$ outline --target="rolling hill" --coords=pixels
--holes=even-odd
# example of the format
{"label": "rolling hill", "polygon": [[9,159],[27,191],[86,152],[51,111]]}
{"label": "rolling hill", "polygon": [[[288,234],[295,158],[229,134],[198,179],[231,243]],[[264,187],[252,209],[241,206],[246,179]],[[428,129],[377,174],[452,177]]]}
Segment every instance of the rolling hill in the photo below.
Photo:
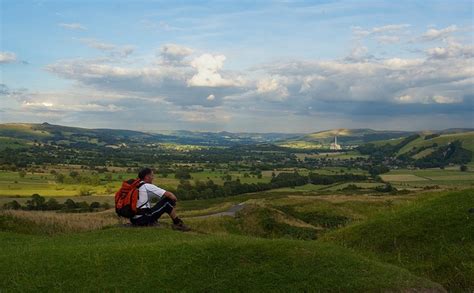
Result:
{"label": "rolling hill", "polygon": [[329,148],[330,143],[334,142],[334,137],[337,136],[338,143],[344,146],[351,146],[364,144],[370,142],[382,140],[395,139],[408,136],[414,132],[406,131],[381,131],[369,129],[335,129],[331,130],[327,130],[304,135],[299,137],[278,142],[279,146],[299,148],[313,148],[315,149],[322,148],[320,149]]}
{"label": "rolling hill", "polygon": [[82,142],[100,145],[111,145],[137,143],[167,143],[197,145],[202,145],[229,146],[239,144],[246,144],[267,143],[297,136],[299,134],[271,133],[241,133],[219,132],[197,132],[180,130],[176,131],[148,132],[144,132],[129,130],[107,129],[90,129],[49,124],[45,122],[41,124],[17,123],[12,123],[0,124],[0,138],[21,139],[29,141],[49,142],[54,141]]}
{"label": "rolling hill", "polygon": [[406,268],[415,273],[429,278],[440,283],[448,290],[461,290],[467,292],[474,289],[474,226],[474,190],[465,190],[467,191],[445,193],[419,201],[389,213],[382,214],[365,222],[340,229],[326,235],[324,240],[338,243],[356,250],[366,255],[376,256],[379,260],[384,261]]}
{"label": "rolling hill", "polygon": [[51,289],[70,292],[79,288],[83,291],[144,291],[155,290],[167,292],[183,291],[204,292],[234,291],[238,292],[311,291],[343,291],[347,292],[388,291],[400,292],[413,291],[445,292],[439,284],[416,276],[404,269],[360,256],[347,249],[332,244],[284,239],[262,239],[251,237],[228,235],[208,235],[193,233],[182,233],[160,228],[118,228],[50,236],[15,233],[15,222],[3,216],[0,220],[0,246],[2,250],[0,261],[6,265],[0,267],[0,282],[3,288],[14,291],[39,291]]}

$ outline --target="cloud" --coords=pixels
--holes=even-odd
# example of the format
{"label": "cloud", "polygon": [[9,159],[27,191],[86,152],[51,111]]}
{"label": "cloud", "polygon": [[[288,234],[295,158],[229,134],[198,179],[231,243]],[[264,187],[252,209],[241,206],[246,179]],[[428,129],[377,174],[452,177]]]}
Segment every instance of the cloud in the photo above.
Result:
{"label": "cloud", "polygon": [[[45,67],[48,71],[67,79],[76,81],[79,86],[100,93],[118,95],[117,100],[100,103],[100,97],[67,104],[102,105],[98,109],[105,109],[110,104],[125,109],[131,108],[160,113],[161,124],[173,119],[175,127],[195,128],[204,127],[208,129],[220,127],[213,120],[232,125],[244,125],[249,128],[258,119],[272,121],[277,125],[279,120],[291,117],[303,127],[313,119],[320,122],[322,117],[338,119],[350,119],[362,121],[374,121],[385,114],[395,120],[404,115],[455,115],[459,113],[464,117],[473,101],[474,71],[470,65],[474,56],[469,53],[472,48],[461,43],[447,42],[442,49],[453,53],[436,50],[425,49],[424,55],[414,58],[392,56],[388,58],[376,57],[364,46],[356,46],[348,57],[340,59],[314,60],[282,60],[256,66],[251,70],[235,72],[224,70],[225,55],[206,53],[196,54],[194,49],[176,44],[164,44],[157,54],[125,63],[117,63],[112,59],[90,59],[62,60]],[[55,100],[38,97],[27,102],[40,103],[65,104]],[[376,30],[379,37],[397,28],[381,28]]]}
{"label": "cloud", "polygon": [[382,36],[376,36],[375,38],[379,43],[384,44],[394,44],[400,42],[400,37],[398,36],[380,35]]}
{"label": "cloud", "polygon": [[241,83],[239,81],[227,79],[222,77],[221,73],[219,72],[222,68],[226,57],[222,55],[202,54],[202,55],[192,60],[190,64],[197,72],[192,78],[188,80],[187,85],[193,87],[222,87],[237,86]]}
{"label": "cloud", "polygon": [[71,30],[86,30],[87,28],[81,24],[79,23],[59,23],[58,25],[63,28]]}
{"label": "cloud", "polygon": [[11,63],[15,62],[17,61],[16,54],[11,52],[1,51],[0,52],[0,64]]}
{"label": "cloud", "polygon": [[80,38],[79,41],[89,47],[92,48],[102,51],[109,52],[111,56],[116,57],[126,57],[133,53],[135,48],[134,46],[128,45],[123,46],[119,46],[112,44],[103,42],[96,39],[88,38]]}
{"label": "cloud", "polygon": [[445,39],[455,32],[458,31],[458,27],[456,25],[452,25],[443,29],[439,29],[439,30],[433,28],[428,30],[421,36],[421,40],[426,41],[432,41],[440,39]]}
{"label": "cloud", "polygon": [[272,77],[273,78],[266,78],[262,80],[259,81],[257,85],[257,93],[259,94],[266,99],[271,100],[281,101],[286,99],[289,95],[288,89],[279,82],[276,78]]}
{"label": "cloud", "polygon": [[193,54],[194,50],[190,48],[183,46],[175,44],[164,44],[160,49],[159,55],[162,59],[162,63],[164,64],[171,65],[185,65],[187,64],[183,62],[184,58],[185,58]]}
{"label": "cloud", "polygon": [[430,58],[435,59],[460,58],[470,58],[474,57],[474,46],[470,45],[464,45],[457,43],[453,42],[449,42],[445,47],[438,47],[430,48],[426,49],[426,53]]}
{"label": "cloud", "polygon": [[[245,89],[238,85],[234,80],[239,81],[238,76],[234,79],[235,73],[223,72],[231,78],[225,78],[221,75],[222,71],[216,72],[217,68],[222,68],[222,63],[210,69],[203,68],[204,64],[197,64],[198,70],[187,63],[178,64],[174,62],[166,64],[153,59],[147,60],[145,64],[131,64],[113,65],[114,60],[104,59],[77,59],[73,60],[61,60],[46,66],[46,70],[63,78],[77,81],[85,87],[90,87],[100,91],[118,93],[130,93],[137,97],[149,99],[157,97],[161,97],[168,102],[181,106],[200,105],[207,107],[216,107],[222,103],[222,97],[238,93],[242,93]],[[204,99],[201,97],[208,97],[213,94],[215,99]],[[195,83],[200,81],[199,77],[205,80],[200,83]],[[205,75],[211,78],[205,79]]]}
{"label": "cloud", "polygon": [[112,44],[110,44],[96,40],[96,39],[85,38],[81,38],[80,41],[81,42],[89,47],[94,48],[100,50],[108,51],[113,50],[117,47],[116,46]]}
{"label": "cloud", "polygon": [[50,102],[46,101],[42,102],[26,102],[26,101],[22,103],[22,108],[27,110],[53,112],[65,112],[63,113],[70,112],[116,112],[124,110],[124,109],[113,104],[102,105],[94,103],[78,104],[57,104]]}
{"label": "cloud", "polygon": [[460,97],[450,97],[438,95],[432,96],[420,96],[404,95],[397,98],[396,99],[397,101],[401,103],[411,103],[432,104],[434,103],[439,104],[458,104],[463,102],[463,99]]}
{"label": "cloud", "polygon": [[374,27],[370,29],[365,29],[361,27],[358,26],[354,26],[351,28],[354,35],[360,38],[371,36],[371,35],[384,34],[396,33],[411,26],[412,25],[406,24],[390,24],[392,25],[387,25],[378,27]]}
{"label": "cloud", "polygon": [[369,54],[368,48],[364,46],[358,46],[354,48],[353,48],[350,53],[345,59],[346,61],[351,62],[358,62],[367,61],[375,57],[371,54]]}

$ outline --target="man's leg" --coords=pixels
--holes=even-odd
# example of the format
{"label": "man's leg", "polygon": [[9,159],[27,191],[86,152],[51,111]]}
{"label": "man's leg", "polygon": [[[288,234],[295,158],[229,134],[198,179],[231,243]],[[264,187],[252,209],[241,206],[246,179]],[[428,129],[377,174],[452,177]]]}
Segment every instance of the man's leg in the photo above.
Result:
{"label": "man's leg", "polygon": [[154,223],[155,222],[165,213],[168,213],[173,220],[177,218],[175,211],[176,202],[166,197],[163,197],[157,204],[150,209],[150,212],[147,213],[147,217],[148,215]]}
{"label": "man's leg", "polygon": [[151,210],[149,214],[155,222],[159,219],[163,213],[167,212],[173,222],[172,228],[175,230],[185,231],[189,231],[191,229],[190,228],[186,226],[180,218],[176,215],[176,211],[175,206],[176,206],[176,202],[166,197],[165,197],[159,201]]}

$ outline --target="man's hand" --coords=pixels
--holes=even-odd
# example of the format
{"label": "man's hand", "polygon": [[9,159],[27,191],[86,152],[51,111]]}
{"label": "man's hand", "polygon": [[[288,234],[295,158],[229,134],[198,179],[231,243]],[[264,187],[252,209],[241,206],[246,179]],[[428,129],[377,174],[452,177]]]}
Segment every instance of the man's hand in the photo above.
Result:
{"label": "man's hand", "polygon": [[164,196],[165,196],[172,200],[176,202],[177,201],[177,197],[172,193],[168,191],[167,190],[164,194]]}

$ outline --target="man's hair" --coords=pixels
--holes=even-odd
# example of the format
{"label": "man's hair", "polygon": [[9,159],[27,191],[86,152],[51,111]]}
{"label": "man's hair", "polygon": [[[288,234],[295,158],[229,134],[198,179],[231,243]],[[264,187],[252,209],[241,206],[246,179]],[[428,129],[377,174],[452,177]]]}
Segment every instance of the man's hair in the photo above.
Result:
{"label": "man's hair", "polygon": [[146,168],[142,169],[138,174],[138,177],[142,180],[148,175],[152,173],[152,169],[148,168]]}

